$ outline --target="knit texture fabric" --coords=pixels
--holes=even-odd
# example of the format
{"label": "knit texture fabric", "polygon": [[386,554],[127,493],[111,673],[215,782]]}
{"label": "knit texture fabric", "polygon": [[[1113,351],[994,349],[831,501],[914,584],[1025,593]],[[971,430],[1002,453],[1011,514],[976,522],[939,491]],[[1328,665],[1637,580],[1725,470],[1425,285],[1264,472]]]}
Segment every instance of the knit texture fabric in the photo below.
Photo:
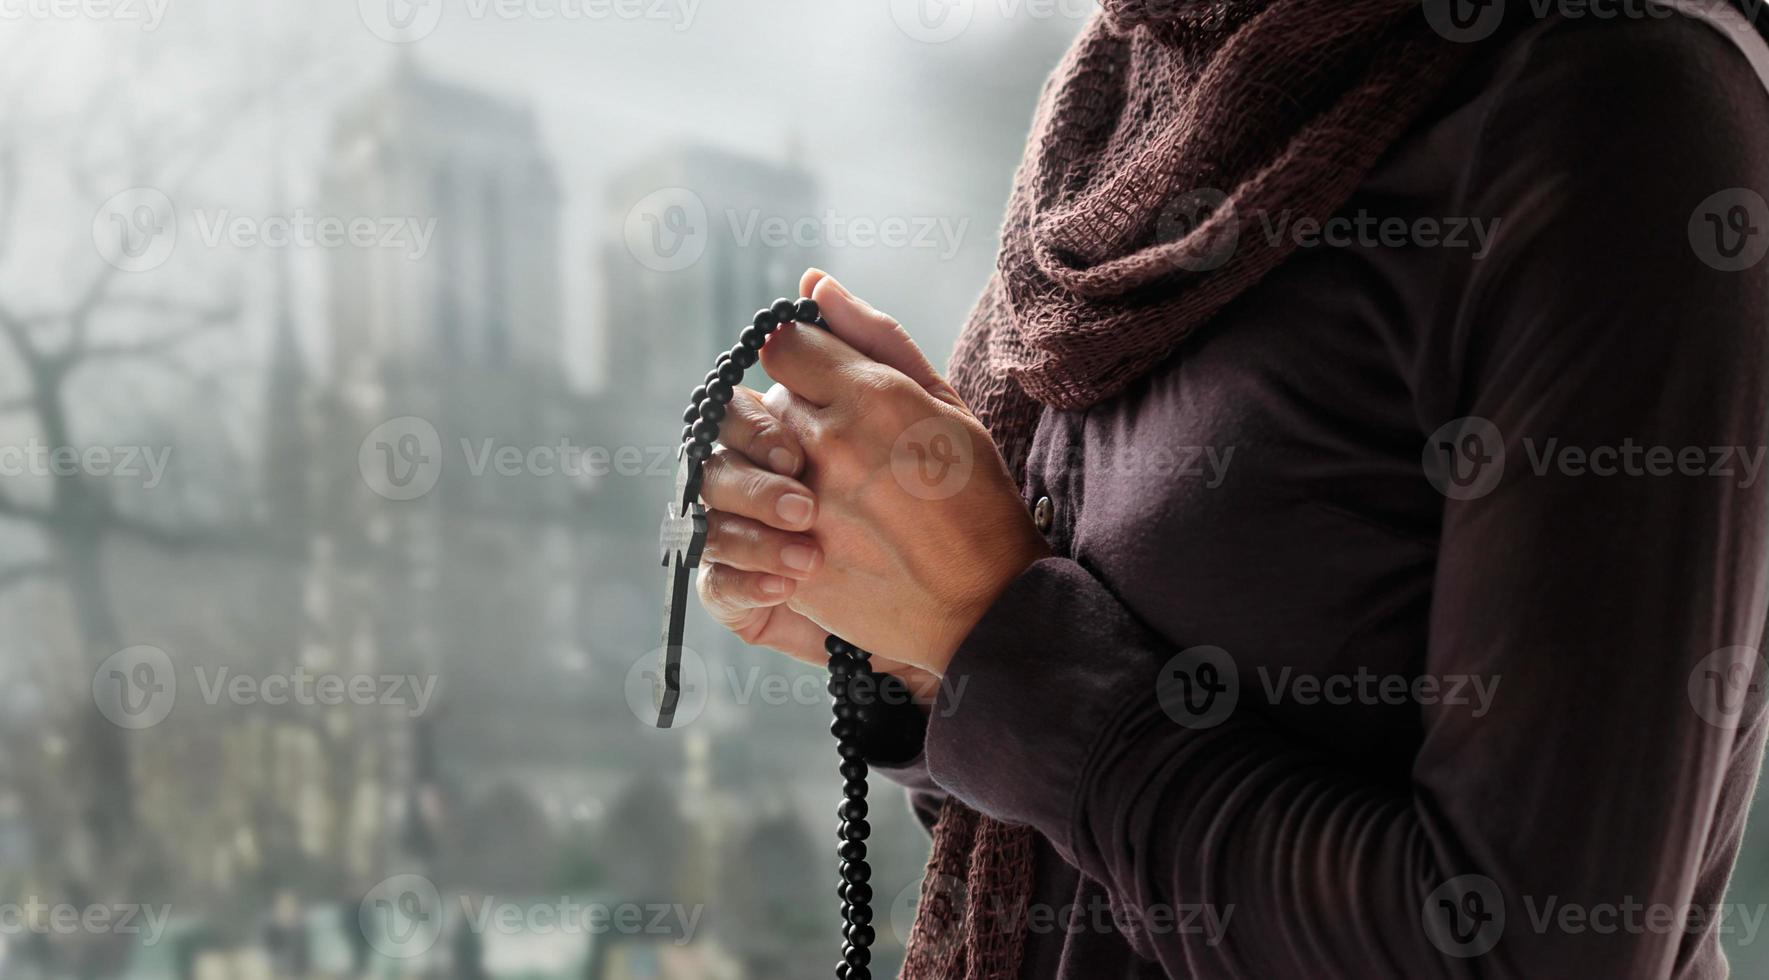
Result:
{"label": "knit texture fabric", "polygon": [[[997,268],[959,338],[949,370],[950,379],[1022,480],[1030,439],[1043,408],[1082,409],[1116,394],[1177,353],[1187,337],[1281,262],[1294,246],[1293,237],[1264,235],[1268,223],[1329,218],[1345,203],[1376,161],[1480,46],[1447,41],[1432,30],[1417,0],[1106,0],[1046,84],[1007,210]],[[932,855],[901,975],[904,980],[1008,980],[1019,975],[1034,853],[1030,828],[1008,826],[949,799],[935,825]]]}

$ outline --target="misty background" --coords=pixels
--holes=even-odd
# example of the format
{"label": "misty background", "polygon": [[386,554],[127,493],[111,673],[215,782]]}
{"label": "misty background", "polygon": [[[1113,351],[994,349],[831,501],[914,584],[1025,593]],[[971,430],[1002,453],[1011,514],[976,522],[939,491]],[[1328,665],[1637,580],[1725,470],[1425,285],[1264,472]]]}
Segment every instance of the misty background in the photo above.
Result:
{"label": "misty background", "polygon": [[[660,612],[657,535],[685,395],[750,316],[816,264],[897,316],[941,364],[993,263],[997,228],[1040,84],[1093,7],[1085,3],[756,0],[18,0],[0,6],[0,978],[182,980],[434,977],[542,980],[780,980],[826,976],[838,956],[833,833],[838,784],[821,672],[737,643],[691,609],[689,668],[705,680],[671,732],[647,719]],[[872,857],[879,936],[873,975],[895,975],[928,846],[895,789],[875,778]],[[1769,901],[1763,832],[1742,857],[1733,902]],[[1769,955],[1731,937],[1740,976],[1769,971]]]}

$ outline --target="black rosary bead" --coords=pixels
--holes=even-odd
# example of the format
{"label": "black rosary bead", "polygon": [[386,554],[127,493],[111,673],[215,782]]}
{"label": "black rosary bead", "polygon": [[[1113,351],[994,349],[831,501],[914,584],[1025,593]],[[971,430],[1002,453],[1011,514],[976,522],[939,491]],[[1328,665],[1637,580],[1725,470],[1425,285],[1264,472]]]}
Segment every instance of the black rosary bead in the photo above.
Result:
{"label": "black rosary bead", "polygon": [[861,759],[863,752],[858,744],[850,742],[838,743],[837,753],[843,759],[849,761],[857,761]]}
{"label": "black rosary bead", "polygon": [[[870,878],[870,867],[865,861],[858,862],[843,862],[840,868],[841,878],[851,885],[868,883]],[[859,904],[852,897],[852,891],[850,890],[850,901]]]}
{"label": "black rosary bead", "polygon": [[831,724],[831,735],[839,740],[846,741],[854,739],[858,731],[858,724],[853,718],[846,719],[838,717]]}
{"label": "black rosary bead", "polygon": [[864,905],[870,903],[873,896],[873,890],[868,882],[850,882],[843,885],[839,895],[847,902],[854,905]]}
{"label": "black rosary bead", "polygon": [[691,427],[694,440],[698,442],[711,443],[717,440],[720,427],[714,422],[703,420],[696,423]]}
{"label": "black rosary bead", "polygon": [[690,403],[699,404],[707,398],[707,387],[703,384],[695,388],[691,393],[690,398]]}
{"label": "black rosary bead", "polygon": [[820,312],[818,306],[815,301],[808,297],[797,299],[794,305],[793,318],[799,322],[815,323],[819,320]]}
{"label": "black rosary bead", "polygon": [[862,926],[869,925],[872,920],[872,911],[868,905],[852,905],[848,917],[848,921],[855,925]]}
{"label": "black rosary bead", "polygon": [[844,937],[853,945],[859,947],[871,947],[876,937],[875,930],[869,925],[856,925],[850,924],[844,931]]}
{"label": "black rosary bead", "polygon": [[867,854],[867,847],[864,841],[843,841],[837,851],[844,861],[860,861],[865,859]]}
{"label": "black rosary bead", "polygon": [[843,791],[846,798],[851,799],[863,799],[867,798],[868,786],[862,779],[844,782]]}
{"label": "black rosary bead", "polygon": [[692,440],[692,424],[688,425],[685,425],[681,433],[681,441],[688,442]]}
{"label": "black rosary bead", "polygon": [[741,381],[744,375],[744,369],[728,360],[721,363],[717,373],[717,380],[727,385],[734,385]]}
{"label": "black rosary bead", "polygon": [[752,318],[752,325],[764,334],[771,332],[778,327],[780,320],[773,312],[771,308],[766,308],[757,311]]}
{"label": "black rosary bead", "polygon": [[767,333],[754,325],[743,329],[739,337],[739,342],[744,346],[753,350],[759,350],[765,342]]}
{"label": "black rosary bead", "polygon": [[865,779],[868,773],[868,765],[862,760],[848,760],[843,762],[839,771],[844,780],[851,781],[860,781]]}
{"label": "black rosary bead", "polygon": [[855,648],[835,635],[831,635],[826,638],[825,645],[826,652],[832,656],[844,656],[852,653]]}
{"label": "black rosary bead", "polygon": [[730,402],[734,394],[733,384],[716,378],[708,384],[708,398],[721,404]]}
{"label": "black rosary bead", "polygon": [[754,349],[740,344],[730,350],[731,362],[738,365],[746,370],[755,364],[759,358],[758,352]]}
{"label": "black rosary bead", "polygon": [[863,841],[869,836],[870,828],[868,821],[860,819],[843,820],[838,828],[838,838],[853,841]]}
{"label": "black rosary bead", "polygon": [[845,820],[859,820],[865,818],[868,814],[868,806],[864,799],[845,800],[839,807],[838,814]]}
{"label": "black rosary bead", "polygon": [[869,964],[870,956],[869,948],[847,944],[843,950],[843,956],[846,963],[852,967],[864,967]]}
{"label": "black rosary bead", "polygon": [[696,441],[687,443],[684,453],[691,459],[703,462],[711,456],[712,450],[710,444]]}
{"label": "black rosary bead", "polygon": [[699,418],[699,406],[696,404],[691,404],[685,411],[683,415],[683,422],[691,424]]}
{"label": "black rosary bead", "polygon": [[701,404],[698,409],[698,418],[706,422],[716,424],[723,420],[727,412],[724,404],[713,401],[709,399]]}
{"label": "black rosary bead", "polygon": [[777,321],[784,323],[794,319],[795,304],[793,300],[783,297],[775,300],[770,307],[770,311]]}

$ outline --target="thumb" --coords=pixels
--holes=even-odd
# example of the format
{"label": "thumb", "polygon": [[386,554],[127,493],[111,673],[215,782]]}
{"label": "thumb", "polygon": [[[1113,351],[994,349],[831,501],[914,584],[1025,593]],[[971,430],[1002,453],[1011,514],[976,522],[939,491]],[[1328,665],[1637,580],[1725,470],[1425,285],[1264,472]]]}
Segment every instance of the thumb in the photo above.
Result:
{"label": "thumb", "polygon": [[816,270],[806,272],[805,281],[814,282],[810,295],[834,334],[866,357],[902,372],[936,397],[957,404],[958,400],[953,390],[934,368],[919,347],[897,321],[849,293],[836,279]]}

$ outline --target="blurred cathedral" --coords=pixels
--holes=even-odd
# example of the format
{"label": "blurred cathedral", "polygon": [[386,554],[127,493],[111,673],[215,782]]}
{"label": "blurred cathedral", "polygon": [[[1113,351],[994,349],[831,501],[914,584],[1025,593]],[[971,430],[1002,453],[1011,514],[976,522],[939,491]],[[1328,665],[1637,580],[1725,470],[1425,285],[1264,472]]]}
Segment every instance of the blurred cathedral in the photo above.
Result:
{"label": "blurred cathedral", "polygon": [[[620,679],[656,641],[655,599],[643,569],[654,562],[657,503],[671,480],[673,419],[693,370],[732,342],[746,312],[793,287],[812,250],[745,247],[731,238],[731,225],[761,215],[812,214],[816,185],[799,169],[694,148],[655,155],[614,177],[605,203],[611,229],[651,187],[692,186],[706,203],[705,252],[691,268],[665,273],[644,267],[613,234],[600,236],[601,329],[611,385],[601,392],[574,392],[565,373],[559,182],[531,108],[440,79],[403,56],[384,80],[333,119],[321,187],[327,214],[436,217],[430,254],[419,262],[400,249],[333,249],[326,257],[326,367],[309,373],[300,353],[286,267],[280,268],[266,400],[264,500],[280,560],[260,584],[259,605],[281,635],[298,637],[289,655],[312,671],[436,676],[438,691],[426,714],[338,709],[297,733],[267,736],[287,781],[281,804],[297,815],[280,850],[334,862],[345,889],[361,889],[393,870],[421,870],[442,888],[507,893],[594,886],[634,899],[775,907],[803,889],[721,869],[713,857],[723,848],[809,856],[803,820],[779,808],[785,780],[828,768],[817,712],[756,711],[674,733],[648,732],[632,712]],[[358,471],[358,448],[377,425],[409,415],[434,426],[442,458],[436,486],[412,501],[375,496]],[[467,457],[487,446],[630,447],[648,417],[662,420],[639,452],[643,473],[580,479],[472,473]],[[759,964],[794,960],[792,935],[773,943],[747,922],[743,959]],[[759,653],[711,636],[706,650],[716,666]],[[697,960],[698,975],[726,974]]]}

